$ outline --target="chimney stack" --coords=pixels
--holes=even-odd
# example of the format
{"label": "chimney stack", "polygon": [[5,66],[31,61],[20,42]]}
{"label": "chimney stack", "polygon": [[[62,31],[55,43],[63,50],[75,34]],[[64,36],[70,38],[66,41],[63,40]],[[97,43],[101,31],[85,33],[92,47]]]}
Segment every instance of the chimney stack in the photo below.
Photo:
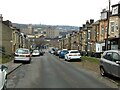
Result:
{"label": "chimney stack", "polygon": [[89,25],[89,21],[87,19],[86,24],[87,25]]}
{"label": "chimney stack", "polygon": [[83,28],[85,28],[85,26],[87,25],[83,24]]}
{"label": "chimney stack", "polygon": [[94,23],[94,19],[90,19],[90,24]]}
{"label": "chimney stack", "polygon": [[79,30],[83,29],[81,28],[83,27],[79,27]]}

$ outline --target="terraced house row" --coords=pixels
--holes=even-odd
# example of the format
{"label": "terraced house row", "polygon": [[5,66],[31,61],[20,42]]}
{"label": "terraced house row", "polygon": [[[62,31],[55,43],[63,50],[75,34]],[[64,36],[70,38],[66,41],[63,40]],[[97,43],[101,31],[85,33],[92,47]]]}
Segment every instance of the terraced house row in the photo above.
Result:
{"label": "terraced house row", "polygon": [[[100,20],[98,20],[94,22],[94,19],[87,20],[85,25],[84,23],[83,26],[79,28],[79,32],[75,32],[71,34],[67,35],[66,36],[66,37],[62,38],[58,41],[59,45],[59,48],[62,49],[66,48],[69,49],[77,49],[81,51],[81,54],[86,55],[100,57],[101,53],[103,53],[106,49],[107,46],[107,50],[111,50],[111,49],[113,50],[120,49],[120,3],[113,5],[112,6],[112,12],[111,10],[108,14],[109,10],[103,9],[101,13],[101,17]],[[109,43],[106,43],[107,42]]]}
{"label": "terraced house row", "polygon": [[3,52],[7,55],[12,55],[15,51],[17,48],[27,47],[26,48],[28,47],[28,40],[25,34],[21,33],[20,29],[16,29],[18,28],[12,26],[12,24],[9,20],[5,21],[3,21],[3,18],[1,14],[0,17],[0,52]]}

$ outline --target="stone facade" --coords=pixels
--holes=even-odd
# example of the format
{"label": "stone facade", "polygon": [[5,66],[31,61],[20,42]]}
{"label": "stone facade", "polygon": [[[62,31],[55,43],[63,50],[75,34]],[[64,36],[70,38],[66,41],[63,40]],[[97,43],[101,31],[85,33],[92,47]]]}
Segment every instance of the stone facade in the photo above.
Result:
{"label": "stone facade", "polygon": [[1,31],[3,32],[1,32],[0,33],[2,33],[2,47],[4,48],[5,52],[5,53],[10,55],[12,51],[12,29],[8,26],[3,23],[2,24],[2,30],[0,30]]}

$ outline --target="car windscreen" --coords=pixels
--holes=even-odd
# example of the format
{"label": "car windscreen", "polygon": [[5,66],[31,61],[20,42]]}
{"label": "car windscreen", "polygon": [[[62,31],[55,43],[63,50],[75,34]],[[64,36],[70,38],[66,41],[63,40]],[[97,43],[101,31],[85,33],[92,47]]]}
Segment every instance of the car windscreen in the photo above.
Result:
{"label": "car windscreen", "polygon": [[21,54],[29,54],[29,50],[24,49],[20,49],[16,51],[16,53]]}

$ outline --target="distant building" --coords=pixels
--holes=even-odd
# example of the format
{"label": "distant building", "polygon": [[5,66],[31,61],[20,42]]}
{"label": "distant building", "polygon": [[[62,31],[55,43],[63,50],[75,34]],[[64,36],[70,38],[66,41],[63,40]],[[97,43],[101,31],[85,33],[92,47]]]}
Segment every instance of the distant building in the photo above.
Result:
{"label": "distant building", "polygon": [[33,34],[33,31],[32,24],[29,24],[28,27],[28,34]]}
{"label": "distant building", "polygon": [[29,24],[27,27],[27,28],[22,29],[22,32],[28,35],[32,35],[34,30],[33,29],[32,24]]}
{"label": "distant building", "polygon": [[57,38],[55,37],[59,36],[59,30],[58,30],[54,27],[48,27],[46,31],[46,38]]}

